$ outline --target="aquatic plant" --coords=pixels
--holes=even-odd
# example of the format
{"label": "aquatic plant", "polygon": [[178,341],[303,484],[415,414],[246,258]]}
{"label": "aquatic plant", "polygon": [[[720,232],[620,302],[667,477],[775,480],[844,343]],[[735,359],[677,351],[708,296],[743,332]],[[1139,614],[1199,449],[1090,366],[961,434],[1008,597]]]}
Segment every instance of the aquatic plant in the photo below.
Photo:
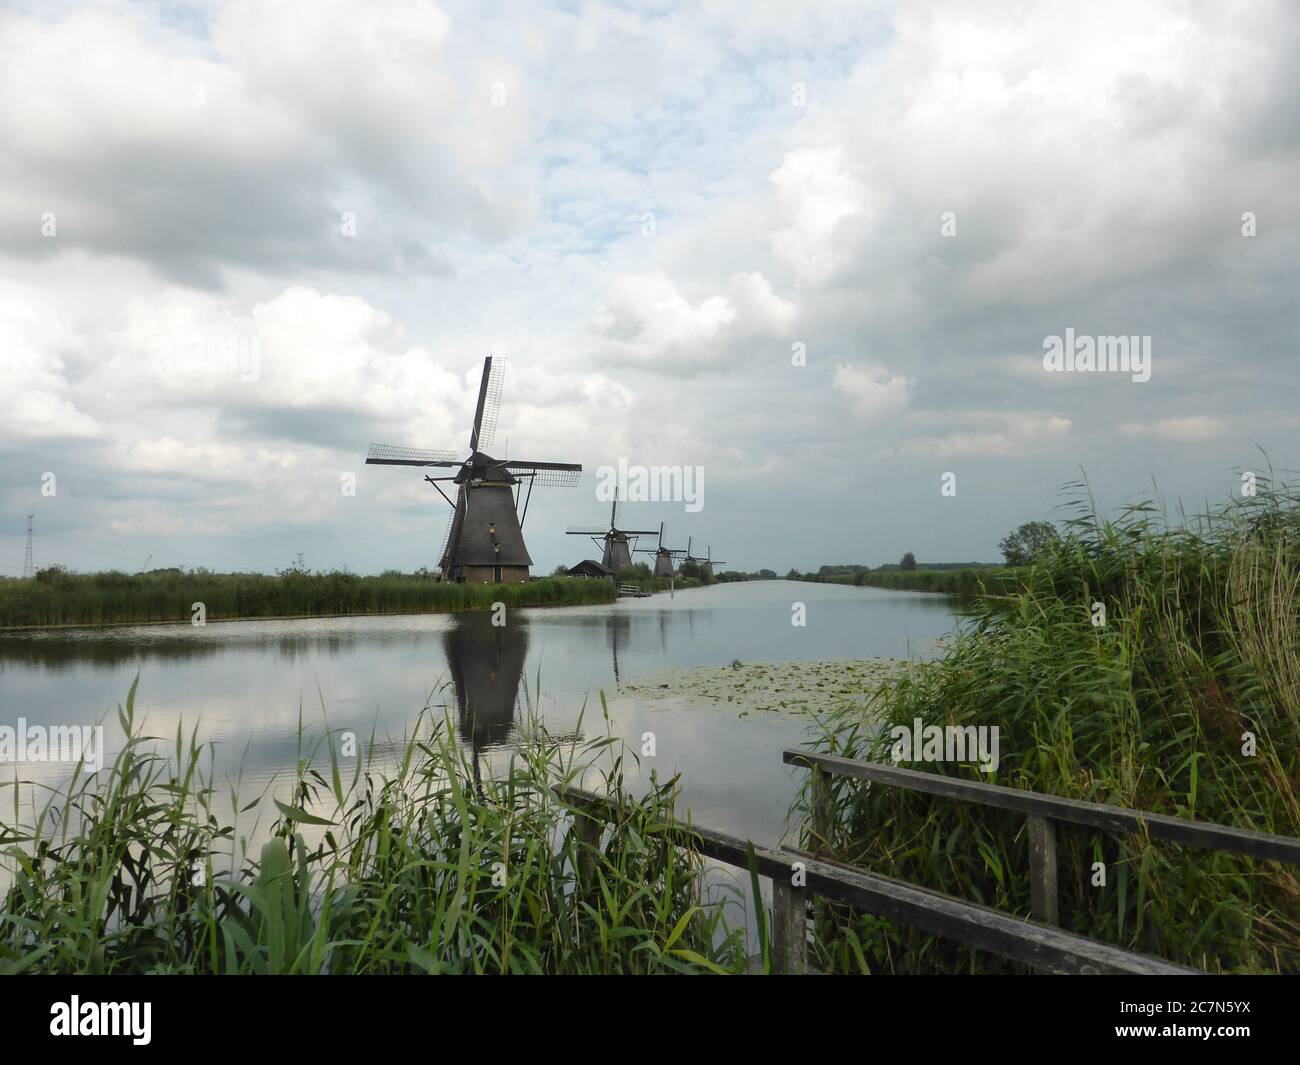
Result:
{"label": "aquatic plant", "polygon": [[0,580],[0,627],[192,621],[196,602],[202,604],[206,620],[261,617],[318,616],[389,613],[412,613],[490,609],[496,601],[509,606],[545,606],[613,602],[617,591],[610,582],[552,577],[517,584],[479,585],[438,582],[428,577],[391,572],[372,577],[341,572],[313,573],[291,569],[275,575],[169,570],[131,575],[119,572],[76,574],[62,572],[54,580]]}
{"label": "aquatic plant", "polygon": [[[992,778],[969,766],[922,762],[908,767],[1290,836],[1300,834],[1300,503],[1293,491],[1260,482],[1258,493],[1204,516],[1172,522],[1151,503],[1132,505],[1111,520],[1098,516],[1082,485],[1073,486],[1065,537],[1023,574],[1023,588],[974,602],[969,626],[937,662],[914,664],[875,695],[871,706],[825,717],[816,745],[821,750],[878,761],[891,761],[890,725],[926,724],[1000,727],[1000,765]],[[1300,971],[1300,877],[1292,866],[1064,826],[1058,829],[1061,921],[1069,930],[1198,967],[1218,971]],[[1025,818],[835,777],[829,847],[840,859],[1013,913],[1030,909]],[[869,917],[823,908],[818,924],[822,963],[833,970],[998,971],[1007,966],[983,955]],[[811,796],[805,787],[799,813],[808,816]],[[1104,863],[1105,884],[1097,884],[1097,863]]]}
{"label": "aquatic plant", "polygon": [[[301,758],[290,787],[264,797],[277,813],[268,833],[240,822],[262,804],[230,784],[227,813],[219,812],[221,789],[205,769],[205,746],[178,729],[172,751],[161,751],[135,718],[135,685],[118,713],[128,742],[110,767],[89,778],[79,771],[30,818],[19,817],[18,785],[11,782],[13,820],[0,819],[0,868],[9,884],[0,912],[0,973],[613,973],[732,972],[744,966],[741,934],[727,927],[698,855],[681,846],[672,807],[677,781],[652,782],[646,796],[636,800],[624,789],[622,756],[608,737],[584,743],[554,740],[538,727],[495,773],[482,773],[438,712],[426,706],[409,739],[381,760],[373,738],[364,755],[349,759],[332,731],[310,752],[299,730]],[[554,790],[581,777],[589,788],[597,760],[604,766],[598,790],[619,812],[613,822],[595,833],[579,831],[575,812]],[[244,854],[250,838],[261,838],[259,857]]]}

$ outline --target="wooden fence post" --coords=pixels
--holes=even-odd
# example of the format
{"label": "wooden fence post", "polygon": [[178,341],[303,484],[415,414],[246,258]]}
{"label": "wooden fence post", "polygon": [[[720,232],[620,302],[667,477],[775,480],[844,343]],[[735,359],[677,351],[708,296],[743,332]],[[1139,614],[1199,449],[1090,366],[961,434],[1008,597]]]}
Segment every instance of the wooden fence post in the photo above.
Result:
{"label": "wooden fence post", "polygon": [[804,888],[793,886],[788,877],[774,876],[772,880],[772,947],[774,972],[781,974],[805,975],[807,970],[806,892]]}
{"label": "wooden fence post", "polygon": [[586,803],[575,803],[577,811],[574,816],[574,829],[578,844],[577,867],[576,871],[579,881],[585,886],[594,885],[596,868],[599,858],[599,848],[603,827],[600,820],[587,811]]}
{"label": "wooden fence post", "polygon": [[820,856],[827,856],[831,849],[832,822],[833,810],[829,776],[820,766],[814,765],[812,769],[811,789],[813,842],[811,850]]}
{"label": "wooden fence post", "polygon": [[1047,925],[1059,925],[1059,911],[1057,841],[1055,821],[1040,815],[1029,815],[1027,820],[1031,870],[1031,915],[1034,920]]}

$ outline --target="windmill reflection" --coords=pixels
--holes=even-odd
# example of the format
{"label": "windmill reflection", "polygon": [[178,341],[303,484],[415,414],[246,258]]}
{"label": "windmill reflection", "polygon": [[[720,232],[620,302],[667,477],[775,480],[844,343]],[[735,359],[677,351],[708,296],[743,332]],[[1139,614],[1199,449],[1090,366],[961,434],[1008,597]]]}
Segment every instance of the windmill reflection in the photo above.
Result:
{"label": "windmill reflection", "polygon": [[613,666],[613,672],[616,684],[621,682],[619,659],[619,649],[627,645],[631,629],[631,620],[626,614],[610,613],[606,618],[607,640],[612,652]]}
{"label": "windmill reflection", "polygon": [[494,627],[491,612],[467,612],[459,615],[444,635],[444,649],[455,690],[459,737],[471,747],[476,785],[481,781],[480,752],[507,743],[515,724],[515,713],[527,651],[526,627],[516,622]]}

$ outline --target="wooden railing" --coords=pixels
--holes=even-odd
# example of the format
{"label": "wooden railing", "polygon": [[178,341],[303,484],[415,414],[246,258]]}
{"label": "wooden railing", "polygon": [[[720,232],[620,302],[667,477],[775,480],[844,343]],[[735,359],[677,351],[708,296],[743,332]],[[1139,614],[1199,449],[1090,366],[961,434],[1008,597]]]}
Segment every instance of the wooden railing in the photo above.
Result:
{"label": "wooden railing", "polygon": [[[749,841],[701,827],[682,824],[677,842],[715,860],[740,869],[749,869],[752,857],[757,874],[772,880],[772,954],[774,971],[795,974],[807,972],[807,908],[810,895],[847,903],[860,910],[1054,973],[1093,974],[1190,974],[1195,970],[1117,947],[890,878],[853,869],[795,849],[759,847]],[[591,879],[604,823],[619,820],[618,806],[605,797],[573,787],[561,787],[556,793],[573,808],[576,832],[585,845],[578,877]]]}
{"label": "wooden railing", "polygon": [[1059,925],[1059,897],[1057,883],[1057,823],[1064,822],[1090,827],[1114,834],[1143,834],[1188,846],[1242,854],[1252,857],[1300,865],[1300,839],[1062,797],[835,756],[788,749],[783,752],[784,763],[813,770],[812,803],[814,836],[826,841],[829,835],[829,776],[840,775],[941,797],[1026,814],[1030,857],[1031,918],[1045,925]]}

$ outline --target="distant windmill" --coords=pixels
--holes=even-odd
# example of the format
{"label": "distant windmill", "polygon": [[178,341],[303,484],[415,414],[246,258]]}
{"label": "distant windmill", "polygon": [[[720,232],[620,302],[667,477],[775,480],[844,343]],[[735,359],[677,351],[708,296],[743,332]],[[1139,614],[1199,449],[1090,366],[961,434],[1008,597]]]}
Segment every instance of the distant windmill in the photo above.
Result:
{"label": "distant windmill", "polygon": [[[493,441],[503,384],[504,364],[487,356],[484,365],[467,458],[458,460],[456,451],[422,449],[372,443],[366,462],[372,464],[457,469],[453,476],[426,478],[453,509],[439,564],[444,580],[477,583],[527,581],[532,563],[521,532],[533,486],[574,486],[579,482],[580,464],[497,459],[479,450]],[[443,480],[458,485],[455,502],[438,485]],[[522,516],[518,509],[520,489],[525,480],[528,485]]]}
{"label": "distant windmill", "polygon": [[656,555],[653,573],[654,577],[674,578],[676,568],[675,563],[677,559],[685,557],[687,552],[681,549],[672,549],[665,546],[663,542],[664,525],[661,521],[658,537],[658,546],[654,548],[635,548],[637,552]]}
{"label": "distant windmill", "polygon": [[608,529],[587,528],[570,528],[566,531],[567,535],[580,535],[589,536],[599,546],[603,544],[602,565],[616,574],[632,564],[631,551],[629,540],[634,544],[636,537],[643,535],[650,536],[656,534],[656,530],[626,530],[617,527],[617,511],[618,501],[616,488],[611,510],[610,524]]}
{"label": "distant windmill", "polygon": [[690,549],[691,540],[688,539],[688,546],[685,558],[685,561],[696,564],[704,574],[710,577],[713,575],[713,566],[726,564],[721,561],[711,559],[711,546],[707,547],[705,557],[691,556]]}

